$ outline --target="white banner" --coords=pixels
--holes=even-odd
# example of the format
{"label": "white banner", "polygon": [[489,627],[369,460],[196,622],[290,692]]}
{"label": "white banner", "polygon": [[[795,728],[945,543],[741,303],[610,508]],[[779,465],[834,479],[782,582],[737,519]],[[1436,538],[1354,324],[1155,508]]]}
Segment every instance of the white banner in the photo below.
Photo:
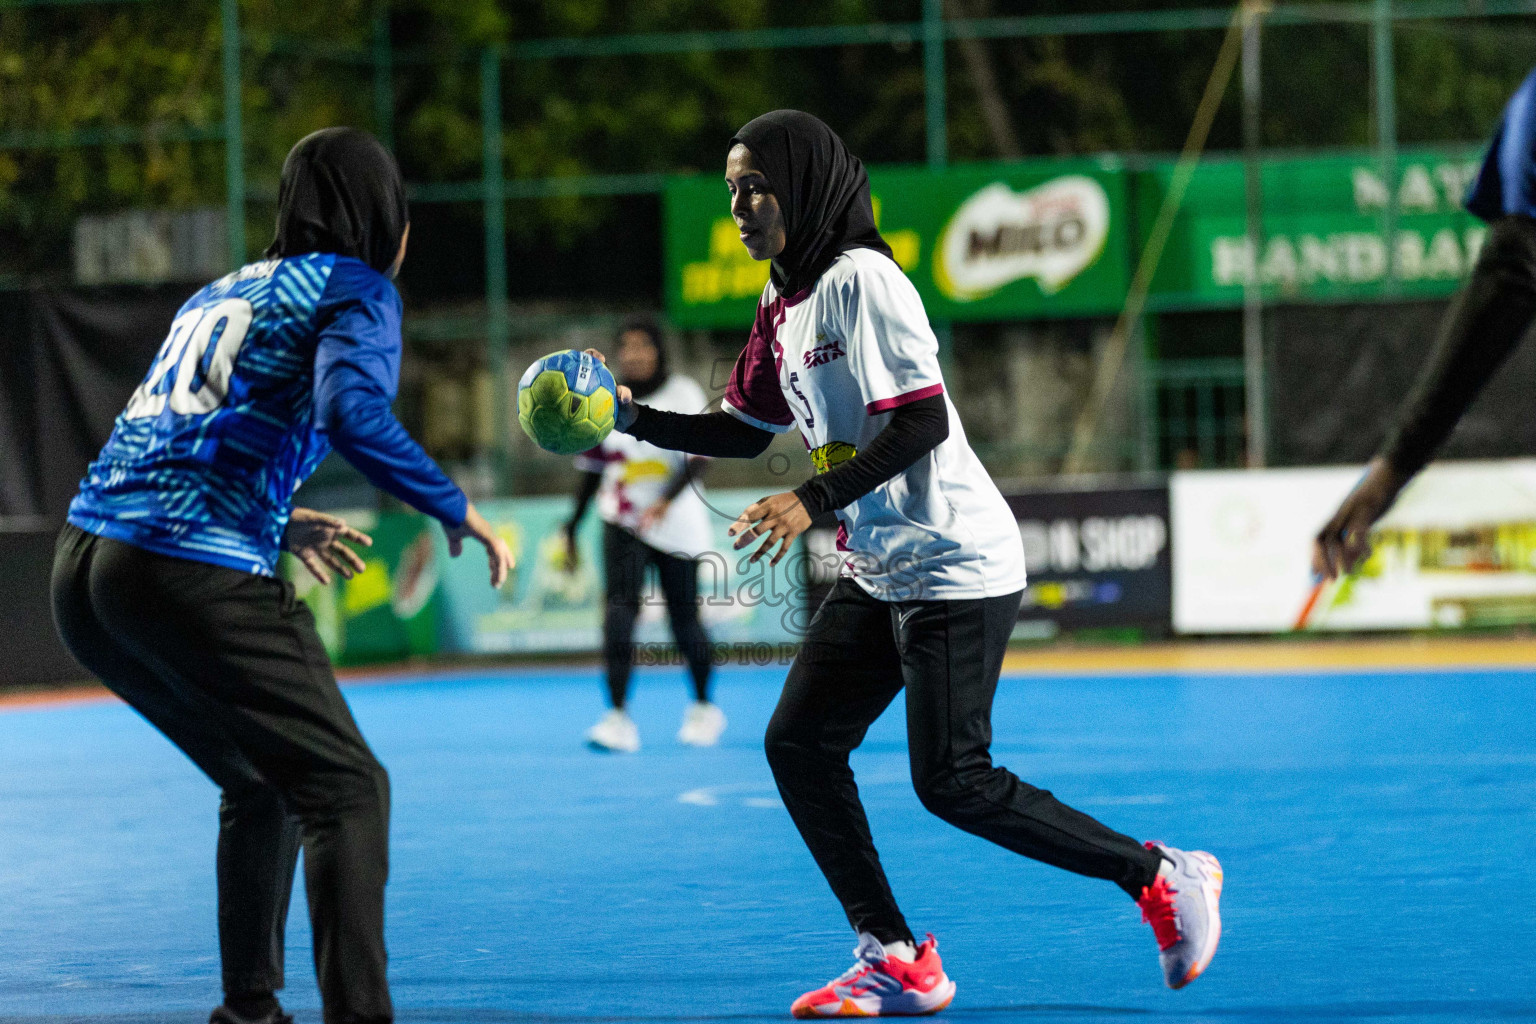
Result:
{"label": "white banner", "polygon": [[1536,460],[1434,464],[1417,478],[1372,533],[1373,554],[1352,576],[1319,587],[1310,575],[1311,540],[1360,477],[1361,468],[1174,473],[1170,486],[1173,551],[1174,627],[1180,633],[1280,632],[1299,628],[1346,630],[1444,628],[1536,622]]}

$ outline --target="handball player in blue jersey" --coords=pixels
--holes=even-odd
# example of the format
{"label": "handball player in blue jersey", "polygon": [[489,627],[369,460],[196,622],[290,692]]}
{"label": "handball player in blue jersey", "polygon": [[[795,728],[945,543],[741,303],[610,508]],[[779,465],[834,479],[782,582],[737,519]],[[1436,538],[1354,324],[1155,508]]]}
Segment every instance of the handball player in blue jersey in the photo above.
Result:
{"label": "handball player in blue jersey", "polygon": [[454,555],[472,538],[488,551],[491,585],[500,587],[513,562],[510,552],[460,490],[427,456],[392,415],[401,355],[401,299],[391,280],[404,257],[409,225],[403,186],[391,155],[366,132],[334,127],[310,135],[294,146],[282,169],[276,236],[266,257],[210,284],[189,299],[170,326],[165,342],[82,483],[58,542],[51,587],[59,634],[80,662],[177,745],[222,790],[217,851],[218,917],[224,999],[211,1024],[288,1024],[274,993],[283,986],[284,929],[298,852],[303,849],[316,970],[327,1024],[391,1022],[383,922],[388,843],[389,780],[349,713],[308,609],[276,574],[280,549],[295,552],[320,578],[361,566],[344,542],[367,540],[339,519],[292,507],[293,494],[329,451],[335,449],[377,486],[443,523]]}
{"label": "handball player in blue jersey", "polygon": [[1472,274],[1444,317],[1431,357],[1363,479],[1316,537],[1313,554],[1314,572],[1327,579],[1352,570],[1369,553],[1369,529],[1391,506],[1402,489],[1430,459],[1493,374],[1536,323],[1536,72],[1530,74],[1509,100],[1465,203],[1467,210],[1490,225]]}

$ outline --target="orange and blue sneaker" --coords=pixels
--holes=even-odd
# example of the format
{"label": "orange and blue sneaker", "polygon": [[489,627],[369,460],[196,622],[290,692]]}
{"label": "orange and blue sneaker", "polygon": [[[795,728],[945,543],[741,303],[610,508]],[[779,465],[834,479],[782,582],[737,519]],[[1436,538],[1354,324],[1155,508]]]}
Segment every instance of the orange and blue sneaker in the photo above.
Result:
{"label": "orange and blue sneaker", "polygon": [[1151,925],[1160,950],[1160,960],[1167,985],[1173,989],[1180,989],[1200,976],[1212,960],[1221,936],[1219,905],[1224,873],[1215,857],[1203,851],[1187,852],[1149,841],[1146,847],[1160,854],[1165,862],[1153,884],[1144,888],[1137,902],[1143,912],[1143,920]]}
{"label": "orange and blue sneaker", "polygon": [[882,944],[871,934],[862,932],[855,952],[856,963],[847,971],[826,985],[801,996],[791,1005],[792,1016],[803,1019],[833,1017],[915,1016],[937,1013],[947,1007],[955,996],[956,986],[946,975],[937,952],[937,941],[930,933],[918,948],[916,958],[910,963],[888,956]]}

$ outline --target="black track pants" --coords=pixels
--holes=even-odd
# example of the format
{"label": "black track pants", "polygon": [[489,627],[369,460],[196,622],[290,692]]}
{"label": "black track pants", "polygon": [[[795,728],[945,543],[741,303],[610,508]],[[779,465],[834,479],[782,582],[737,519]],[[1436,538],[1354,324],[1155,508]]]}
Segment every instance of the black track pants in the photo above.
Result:
{"label": "black track pants", "polygon": [[604,648],[610,700],[615,709],[625,706],[634,657],[633,630],[640,609],[646,566],[656,566],[675,641],[690,670],[696,700],[708,701],[712,661],[709,638],[699,618],[697,561],[661,552],[626,529],[604,522],[606,597],[604,624]]}
{"label": "black track pants", "polygon": [[916,792],[926,808],[953,825],[1026,856],[1084,875],[1112,880],[1134,896],[1153,881],[1162,859],[1130,838],[1057,801],[1050,792],[1034,788],[990,761],[991,710],[1007,641],[1017,616],[1022,594],[972,600],[883,602],[867,595],[853,580],[841,579],[814,616],[766,733],[766,753],[785,805],[856,931],[872,933],[883,942],[912,940],[912,934],[893,897],[874,846],[848,758],[868,729],[905,685],[911,773]]}
{"label": "black track pants", "polygon": [[222,789],[217,857],[219,931],[225,995],[233,998],[282,988],[284,927],[298,852],[302,844],[316,968],[327,1024],[392,1021],[383,934],[389,810],[389,778],[362,738],[335,680],[309,611],[285,582],[208,564],[163,556],[66,526],[58,541],[52,581],[53,610],[62,639],[77,659],[181,749]]}

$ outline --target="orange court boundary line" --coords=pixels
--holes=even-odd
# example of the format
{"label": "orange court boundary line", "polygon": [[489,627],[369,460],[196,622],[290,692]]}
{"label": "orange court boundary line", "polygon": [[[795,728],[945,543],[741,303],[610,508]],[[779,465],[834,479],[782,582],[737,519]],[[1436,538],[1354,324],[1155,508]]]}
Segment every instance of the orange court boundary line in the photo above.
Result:
{"label": "orange court boundary line", "polygon": [[1324,671],[1363,672],[1387,670],[1536,669],[1536,638],[1443,638],[1399,637],[1376,639],[1275,642],[1177,642],[1137,647],[1047,648],[1011,651],[1004,660],[1004,671],[1010,674],[1041,675],[1123,675],[1157,673],[1234,674],[1304,673]]}
{"label": "orange court boundary line", "polygon": [[[0,693],[0,712],[66,705],[97,703],[118,700],[108,689],[97,683],[74,683],[53,687],[42,687],[9,694]],[[450,666],[382,666],[376,669],[350,667],[335,669],[337,681],[343,686],[436,681],[472,676],[476,671]],[[496,672],[499,667],[490,667],[477,672]]]}
{"label": "orange court boundary line", "polygon": [[102,702],[116,699],[106,688],[98,684],[72,685],[55,689],[30,690],[9,694],[0,694],[0,712],[40,707]]}

